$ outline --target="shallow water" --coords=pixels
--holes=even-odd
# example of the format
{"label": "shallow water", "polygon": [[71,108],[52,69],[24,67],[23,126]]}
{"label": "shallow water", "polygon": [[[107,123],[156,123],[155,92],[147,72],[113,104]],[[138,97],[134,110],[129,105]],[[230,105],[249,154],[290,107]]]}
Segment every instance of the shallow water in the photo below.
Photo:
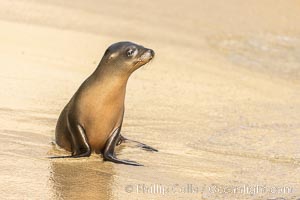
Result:
{"label": "shallow water", "polygon": [[[300,199],[300,151],[298,139],[300,132],[300,50],[299,3],[295,1],[252,1],[251,5],[235,0],[230,0],[223,3],[216,1],[187,1],[178,3],[154,1],[149,2],[131,1],[116,1],[106,2],[90,0],[85,3],[78,1],[1,1],[0,6],[1,41],[0,108],[0,160],[0,187],[1,199],[162,199]],[[93,155],[89,158],[75,159],[47,159],[53,155],[63,155],[67,153],[53,145],[55,123],[61,110],[82,82],[93,71],[108,44],[122,40],[132,40],[154,49],[157,55],[154,61],[133,74],[127,86],[125,119],[122,131],[124,135],[159,149],[158,153],[147,152],[130,145],[121,145],[117,151],[118,157],[134,160],[146,166],[135,167],[103,162],[101,155]]]}

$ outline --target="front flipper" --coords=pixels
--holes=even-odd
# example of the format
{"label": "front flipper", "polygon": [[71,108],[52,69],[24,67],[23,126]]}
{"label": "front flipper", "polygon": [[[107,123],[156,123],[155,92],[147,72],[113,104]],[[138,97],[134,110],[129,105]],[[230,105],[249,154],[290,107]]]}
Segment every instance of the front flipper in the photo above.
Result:
{"label": "front flipper", "polygon": [[68,118],[68,127],[71,137],[72,155],[68,156],[59,156],[49,157],[52,158],[70,158],[89,157],[91,154],[91,150],[85,131],[81,125],[72,120],[72,116],[71,118]]}
{"label": "front flipper", "polygon": [[123,160],[116,158],[114,150],[116,145],[119,141],[120,134],[120,130],[121,128],[119,127],[114,131],[107,141],[105,147],[103,154],[104,160],[113,162],[117,163],[130,165],[137,166],[144,166],[134,161],[127,160]]}
{"label": "front flipper", "polygon": [[134,140],[128,139],[121,135],[120,136],[117,146],[118,145],[124,142],[124,143],[128,142],[132,142],[138,144],[136,145],[144,150],[149,151],[153,151],[158,152],[158,150],[152,147],[140,142]]}

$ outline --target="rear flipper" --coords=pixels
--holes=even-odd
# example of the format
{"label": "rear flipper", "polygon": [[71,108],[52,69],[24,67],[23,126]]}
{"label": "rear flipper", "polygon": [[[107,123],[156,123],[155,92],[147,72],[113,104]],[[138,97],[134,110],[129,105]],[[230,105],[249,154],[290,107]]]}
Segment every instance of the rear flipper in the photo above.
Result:
{"label": "rear flipper", "polygon": [[119,141],[120,131],[120,127],[114,131],[107,141],[105,147],[103,154],[104,160],[113,162],[123,164],[137,166],[144,166],[134,161],[127,160],[123,160],[116,158],[114,150],[116,145],[120,140]]}
{"label": "rear flipper", "polygon": [[138,147],[142,148],[144,150],[149,151],[153,151],[158,152],[158,150],[152,147],[140,142],[134,140],[128,139],[121,135],[120,134],[119,140],[117,144],[118,145],[122,144],[120,143],[125,143],[129,142],[136,143]]}

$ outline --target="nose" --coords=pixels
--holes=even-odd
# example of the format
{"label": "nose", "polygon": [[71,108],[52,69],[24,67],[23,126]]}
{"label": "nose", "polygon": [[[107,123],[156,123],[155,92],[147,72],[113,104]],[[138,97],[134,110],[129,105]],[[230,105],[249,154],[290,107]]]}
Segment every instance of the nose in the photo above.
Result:
{"label": "nose", "polygon": [[155,52],[151,49],[149,49],[151,56],[154,57],[155,56]]}

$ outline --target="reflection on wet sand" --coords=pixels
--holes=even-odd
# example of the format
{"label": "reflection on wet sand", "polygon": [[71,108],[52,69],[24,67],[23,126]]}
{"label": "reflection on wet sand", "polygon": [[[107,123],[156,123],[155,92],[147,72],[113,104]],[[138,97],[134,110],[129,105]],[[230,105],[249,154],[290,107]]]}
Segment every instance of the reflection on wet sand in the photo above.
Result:
{"label": "reflection on wet sand", "polygon": [[91,161],[87,159],[83,162],[75,159],[75,161],[67,160],[69,161],[52,161],[50,167],[50,183],[52,191],[53,199],[108,199],[112,199],[113,193],[112,195],[113,175],[113,168],[106,167],[106,168],[99,170],[94,170],[92,166],[96,163],[99,164],[99,169],[101,164],[99,161]]}

